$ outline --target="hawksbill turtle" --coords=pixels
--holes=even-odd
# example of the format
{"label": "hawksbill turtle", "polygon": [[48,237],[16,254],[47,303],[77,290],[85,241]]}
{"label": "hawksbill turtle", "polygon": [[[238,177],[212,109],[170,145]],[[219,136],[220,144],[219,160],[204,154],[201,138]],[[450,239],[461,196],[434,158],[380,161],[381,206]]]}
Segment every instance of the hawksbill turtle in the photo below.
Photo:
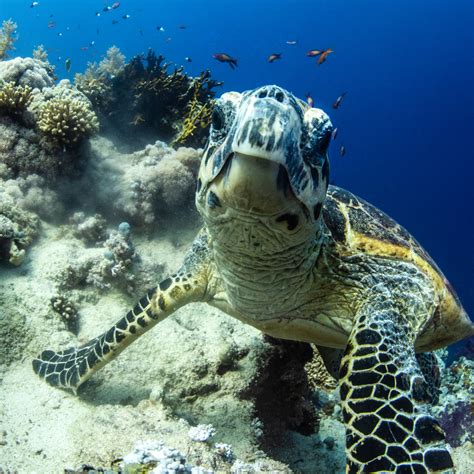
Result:
{"label": "hawksbill turtle", "polygon": [[134,340],[182,306],[192,302],[206,302],[274,337],[317,344],[329,369],[334,372],[339,364],[339,384],[346,434],[347,472],[386,472],[407,473],[450,472],[454,466],[441,427],[429,413],[429,404],[436,395],[433,376],[434,358],[429,352],[474,334],[474,328],[453,289],[428,254],[404,228],[378,209],[350,192],[329,184],[328,147],[333,127],[329,118],[321,109],[311,108],[279,86],[265,86],[243,93],[227,92],[215,103],[209,140],[203,154],[196,189],[196,205],[205,223],[188,252],[180,270],[149,290],[133,309],[106,332],[81,347],[57,352],[46,350],[33,361],[33,369],[51,385],[75,390],[95,372],[113,359]]}

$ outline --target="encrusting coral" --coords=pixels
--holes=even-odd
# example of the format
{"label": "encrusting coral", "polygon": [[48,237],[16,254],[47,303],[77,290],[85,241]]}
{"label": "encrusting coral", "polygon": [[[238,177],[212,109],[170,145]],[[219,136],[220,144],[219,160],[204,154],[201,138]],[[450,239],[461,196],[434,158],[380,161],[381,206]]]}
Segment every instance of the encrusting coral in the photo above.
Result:
{"label": "encrusting coral", "polygon": [[54,98],[43,104],[39,112],[39,116],[38,125],[39,129],[54,141],[62,145],[67,145],[75,143],[89,136],[98,131],[99,123],[95,114],[85,102],[79,101],[72,98],[64,97],[66,98]]}
{"label": "encrusting coral", "polygon": [[4,114],[16,117],[20,117],[32,101],[32,89],[28,85],[22,86],[16,86],[14,82],[8,82],[6,83],[0,84],[0,114]]}
{"label": "encrusting coral", "polygon": [[15,34],[15,30],[17,29],[17,24],[10,19],[3,21],[2,26],[0,29],[0,61],[8,57],[8,51],[14,50],[14,43],[17,38]]}

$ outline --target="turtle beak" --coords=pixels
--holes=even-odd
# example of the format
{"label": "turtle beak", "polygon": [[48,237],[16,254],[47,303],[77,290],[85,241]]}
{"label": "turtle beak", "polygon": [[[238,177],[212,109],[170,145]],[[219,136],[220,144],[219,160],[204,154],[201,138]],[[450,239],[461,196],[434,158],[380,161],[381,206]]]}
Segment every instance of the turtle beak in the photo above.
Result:
{"label": "turtle beak", "polygon": [[256,90],[248,100],[248,104],[236,118],[237,127],[232,144],[232,151],[243,155],[266,159],[286,166],[285,155],[293,142],[296,146],[301,128],[301,120],[293,105],[291,104],[287,92],[276,86],[266,86]]}

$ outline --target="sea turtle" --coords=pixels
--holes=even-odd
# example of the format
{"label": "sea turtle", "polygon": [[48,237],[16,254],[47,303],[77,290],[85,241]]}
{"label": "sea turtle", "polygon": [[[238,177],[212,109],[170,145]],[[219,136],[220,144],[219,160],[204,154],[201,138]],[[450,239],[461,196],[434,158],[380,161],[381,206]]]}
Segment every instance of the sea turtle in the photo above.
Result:
{"label": "sea turtle", "polygon": [[53,386],[75,389],[141,335],[185,304],[204,301],[274,337],[318,344],[329,368],[340,359],[339,381],[346,435],[348,472],[372,472],[421,473],[451,470],[453,465],[442,428],[429,413],[428,404],[433,395],[430,373],[434,358],[428,354],[416,355],[442,347],[474,334],[474,328],[451,286],[433,261],[408,232],[380,210],[347,191],[329,184],[329,163],[327,153],[332,127],[329,117],[321,109],[311,108],[279,86],[266,86],[242,93],[226,93],[217,101],[213,113],[209,141],[203,155],[196,188],[196,205],[205,223],[188,252],[180,270],[149,291],[130,312],[106,332],[81,347],[58,352],[46,350],[33,361],[33,369]]}

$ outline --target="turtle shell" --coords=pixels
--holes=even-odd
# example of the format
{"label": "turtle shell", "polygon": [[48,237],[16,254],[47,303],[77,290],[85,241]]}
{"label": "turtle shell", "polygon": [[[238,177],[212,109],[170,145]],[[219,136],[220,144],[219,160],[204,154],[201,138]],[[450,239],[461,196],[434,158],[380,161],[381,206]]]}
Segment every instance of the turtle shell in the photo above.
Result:
{"label": "turtle shell", "polygon": [[401,260],[413,263],[430,278],[434,285],[438,302],[434,312],[418,336],[415,345],[417,351],[421,352],[443,347],[456,341],[474,334],[474,327],[462,306],[453,288],[430,256],[409,232],[386,214],[369,203],[344,189],[330,185],[328,191],[326,200],[323,210],[323,218],[336,244],[336,248],[343,255],[349,255],[355,252],[362,252],[370,255]]}

